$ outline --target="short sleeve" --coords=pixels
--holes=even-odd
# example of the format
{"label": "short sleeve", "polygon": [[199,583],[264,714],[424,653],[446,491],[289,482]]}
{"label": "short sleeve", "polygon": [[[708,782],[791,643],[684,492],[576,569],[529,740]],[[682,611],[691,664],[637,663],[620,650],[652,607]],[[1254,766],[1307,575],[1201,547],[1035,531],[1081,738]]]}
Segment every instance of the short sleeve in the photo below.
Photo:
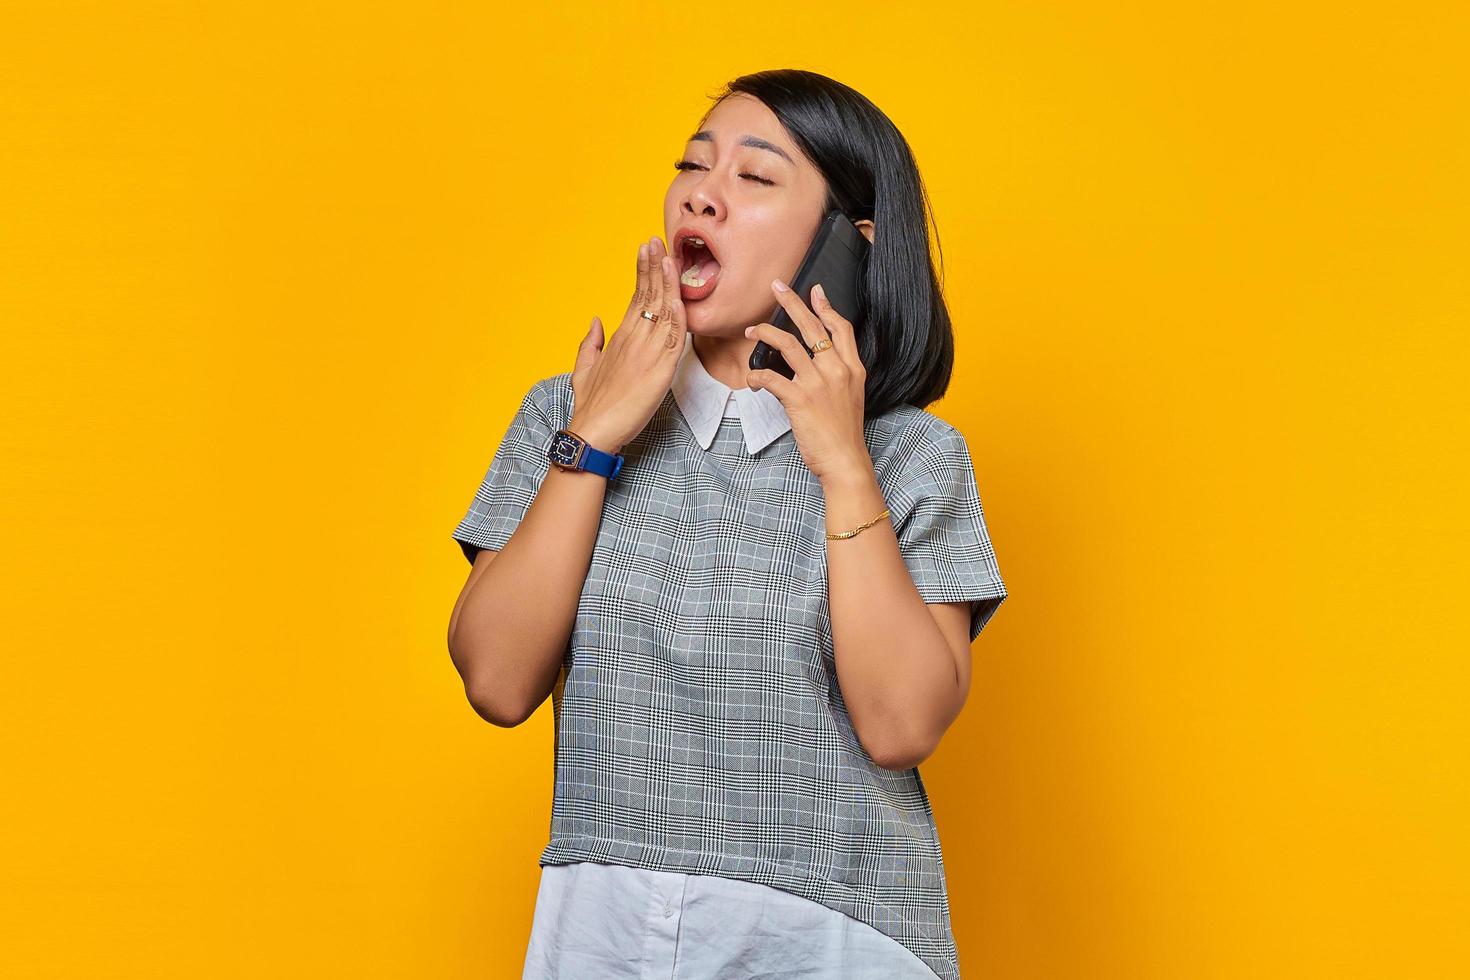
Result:
{"label": "short sleeve", "polygon": [[513,418],[465,515],[452,533],[471,565],[481,549],[501,550],[519,525],[536,496],[550,465],[546,450],[556,428],[545,406],[550,380],[536,382],[527,393]]}
{"label": "short sleeve", "polygon": [[902,475],[897,501],[906,508],[895,527],[901,553],[920,595],[927,602],[971,601],[972,611],[969,634],[972,643],[1007,595],[985,522],[967,442],[958,430],[946,424],[943,432],[920,449]]}

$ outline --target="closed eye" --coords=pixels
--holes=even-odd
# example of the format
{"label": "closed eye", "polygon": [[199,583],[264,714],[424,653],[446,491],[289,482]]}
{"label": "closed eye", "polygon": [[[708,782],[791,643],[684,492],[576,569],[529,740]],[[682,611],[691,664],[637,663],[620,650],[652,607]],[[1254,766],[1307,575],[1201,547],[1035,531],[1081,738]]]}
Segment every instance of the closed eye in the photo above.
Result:
{"label": "closed eye", "polygon": [[[679,171],[690,170],[702,170],[709,169],[695,162],[686,160],[675,161],[674,168]],[[765,185],[774,185],[775,181],[760,176],[752,173],[742,173],[738,176],[749,178]]]}

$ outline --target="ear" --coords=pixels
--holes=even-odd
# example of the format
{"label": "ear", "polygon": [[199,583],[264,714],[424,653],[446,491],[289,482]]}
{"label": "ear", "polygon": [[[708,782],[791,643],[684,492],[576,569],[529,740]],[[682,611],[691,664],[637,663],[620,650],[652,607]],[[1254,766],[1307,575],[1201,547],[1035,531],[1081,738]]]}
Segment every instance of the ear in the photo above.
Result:
{"label": "ear", "polygon": [[875,227],[873,221],[866,219],[862,219],[853,223],[867,239],[870,244],[874,241]]}

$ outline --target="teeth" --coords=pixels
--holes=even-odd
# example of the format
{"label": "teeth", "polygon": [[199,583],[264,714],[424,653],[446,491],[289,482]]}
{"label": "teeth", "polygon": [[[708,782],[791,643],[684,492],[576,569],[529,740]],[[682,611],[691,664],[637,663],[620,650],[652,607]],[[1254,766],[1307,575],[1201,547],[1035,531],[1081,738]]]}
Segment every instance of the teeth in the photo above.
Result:
{"label": "teeth", "polygon": [[[681,283],[688,285],[694,288],[698,288],[708,283],[708,278],[698,278],[699,264],[695,263],[685,270],[680,279]],[[708,248],[707,244],[702,237],[690,235],[682,241],[704,248]]]}

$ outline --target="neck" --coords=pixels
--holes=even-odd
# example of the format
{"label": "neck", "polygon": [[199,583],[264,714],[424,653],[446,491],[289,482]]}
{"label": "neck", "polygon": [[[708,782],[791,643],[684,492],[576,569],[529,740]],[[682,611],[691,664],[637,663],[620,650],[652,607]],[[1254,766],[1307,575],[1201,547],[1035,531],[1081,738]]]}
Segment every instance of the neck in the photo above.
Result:
{"label": "neck", "polygon": [[757,343],[743,337],[734,338],[720,337],[693,336],[693,351],[709,375],[731,389],[748,388],[749,358]]}

